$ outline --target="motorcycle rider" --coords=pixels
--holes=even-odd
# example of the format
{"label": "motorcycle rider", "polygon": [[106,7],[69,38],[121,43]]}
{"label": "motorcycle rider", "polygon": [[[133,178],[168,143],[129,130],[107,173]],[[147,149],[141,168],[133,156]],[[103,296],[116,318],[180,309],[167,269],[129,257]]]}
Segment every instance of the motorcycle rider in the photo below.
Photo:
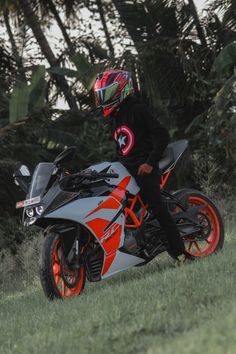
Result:
{"label": "motorcycle rider", "polygon": [[140,193],[144,201],[148,203],[154,215],[159,222],[168,239],[169,247],[168,251],[171,256],[177,260],[177,263],[181,264],[192,258],[185,250],[184,243],[180,236],[178,229],[162,199],[160,188],[160,175],[158,162],[162,157],[164,151],[169,141],[169,135],[167,131],[150,113],[145,105],[140,103],[135,97],[131,75],[128,71],[118,70],[107,70],[97,76],[94,86],[94,90],[96,105],[102,109],[103,117],[110,117],[113,136],[117,145],[117,159],[127,168],[130,173],[136,180],[140,188]]}

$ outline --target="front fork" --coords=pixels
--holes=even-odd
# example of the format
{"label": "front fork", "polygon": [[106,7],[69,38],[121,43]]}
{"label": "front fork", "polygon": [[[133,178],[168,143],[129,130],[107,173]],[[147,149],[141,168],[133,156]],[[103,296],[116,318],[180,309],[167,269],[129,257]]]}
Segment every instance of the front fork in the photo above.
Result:
{"label": "front fork", "polygon": [[62,247],[63,253],[62,257],[64,262],[69,266],[74,269],[78,269],[81,266],[82,262],[81,252],[82,248],[81,239],[81,226],[78,224],[63,224],[59,225],[53,225],[49,227],[45,230],[45,234],[52,232],[57,234],[60,236]]}
{"label": "front fork", "polygon": [[82,263],[83,263],[81,255],[82,248],[81,243],[80,237],[81,235],[81,229],[80,225],[77,225],[76,232],[75,236],[74,241],[70,247],[67,251],[66,254],[67,254],[66,259],[67,263],[74,269],[79,269]]}

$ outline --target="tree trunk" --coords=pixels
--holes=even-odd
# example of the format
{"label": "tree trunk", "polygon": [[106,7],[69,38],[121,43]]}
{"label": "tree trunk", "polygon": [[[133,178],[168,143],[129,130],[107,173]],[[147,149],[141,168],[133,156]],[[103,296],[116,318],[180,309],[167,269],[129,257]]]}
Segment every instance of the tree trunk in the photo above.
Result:
{"label": "tree trunk", "polygon": [[111,40],[110,36],[106,22],[105,18],[104,13],[102,2],[101,0],[96,0],[96,2],[100,16],[103,27],[105,33],[107,45],[109,49],[110,53],[110,54],[114,55],[114,49]]}
{"label": "tree trunk", "polygon": [[190,8],[195,24],[198,34],[199,40],[200,38],[201,44],[205,47],[207,47],[207,44],[205,36],[200,22],[196,8],[193,0],[188,0],[188,1]]}
{"label": "tree trunk", "polygon": [[[25,19],[28,25],[31,29],[40,47],[42,52],[52,67],[57,65],[57,60],[53,53],[51,48],[41,28],[39,21],[37,17],[33,11],[29,0],[19,0],[20,6],[24,14]],[[58,86],[64,94],[69,106],[73,110],[78,110],[78,108],[75,97],[71,94],[69,85],[68,84],[64,77],[61,77],[57,75],[54,75]]]}
{"label": "tree trunk", "polygon": [[19,54],[17,46],[12,32],[11,27],[9,20],[9,12],[8,8],[4,7],[3,11],[3,15],[5,24],[9,38],[11,44],[13,56],[17,64],[22,80],[26,81],[26,78],[24,73],[23,66],[22,58]]}
{"label": "tree trunk", "polygon": [[46,3],[49,9],[54,16],[61,31],[67,45],[71,54],[75,54],[74,48],[73,47],[73,43],[72,43],[68,34],[63,23],[57,10],[52,0],[47,0]]}
{"label": "tree trunk", "polygon": [[114,5],[118,12],[121,20],[124,23],[125,27],[129,34],[138,52],[140,46],[143,42],[143,34],[146,33],[146,39],[149,39],[155,37],[157,31],[153,27],[153,21],[150,20],[150,14],[148,14],[145,7],[143,3],[138,2],[134,0],[133,1],[123,0],[113,0]]}

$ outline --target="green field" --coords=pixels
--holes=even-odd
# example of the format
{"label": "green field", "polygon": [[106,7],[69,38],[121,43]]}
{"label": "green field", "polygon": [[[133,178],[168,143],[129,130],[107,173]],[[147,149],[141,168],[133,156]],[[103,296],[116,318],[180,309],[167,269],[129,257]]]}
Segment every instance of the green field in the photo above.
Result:
{"label": "green field", "polygon": [[15,291],[7,294],[1,289],[0,312],[0,354],[15,353],[29,354],[38,353],[70,353],[96,353],[125,353],[171,354],[175,353],[232,354],[236,353],[236,281],[235,273],[236,259],[236,238],[233,230],[229,230],[226,237],[224,250],[219,254],[180,268],[174,267],[170,258],[164,255],[145,267],[132,269],[109,280],[99,283],[87,283],[84,292],[80,297],[66,301],[59,301],[50,302],[44,297],[38,280],[33,284],[20,291]]}

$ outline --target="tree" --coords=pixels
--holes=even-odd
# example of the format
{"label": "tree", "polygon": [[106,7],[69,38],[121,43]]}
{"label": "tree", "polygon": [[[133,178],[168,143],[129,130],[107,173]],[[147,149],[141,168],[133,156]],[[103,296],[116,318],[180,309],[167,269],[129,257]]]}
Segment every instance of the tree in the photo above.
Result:
{"label": "tree", "polygon": [[56,21],[58,26],[60,29],[64,39],[68,47],[70,55],[75,54],[74,46],[66,29],[63,23],[60,15],[55,4],[54,4],[53,0],[39,0],[39,5],[45,9],[43,10],[49,11],[53,16]]}
{"label": "tree", "polygon": [[96,0],[96,3],[103,27],[106,38],[106,42],[109,49],[111,55],[114,55],[114,49],[111,40],[110,36],[106,22],[104,14],[104,10],[103,5],[101,0]]}
{"label": "tree", "polygon": [[121,21],[124,23],[125,27],[129,34],[137,50],[139,50],[139,45],[144,41],[149,40],[155,37],[156,33],[155,24],[152,17],[149,12],[145,11],[145,4],[140,2],[123,0],[112,0],[119,14]]}
{"label": "tree", "polygon": [[[48,61],[51,66],[52,67],[57,65],[57,60],[53,53],[51,48],[41,28],[40,23],[31,6],[30,2],[27,0],[19,0],[19,4],[28,25],[31,29],[40,47],[42,52]],[[77,111],[78,108],[75,97],[72,94],[69,86],[64,77],[54,75],[56,82],[58,86],[64,94],[70,108],[73,110]]]}
{"label": "tree", "polygon": [[25,75],[23,69],[23,65],[22,58],[19,53],[14,37],[11,27],[9,19],[9,11],[7,7],[4,7],[3,12],[4,20],[7,31],[11,45],[14,58],[16,62],[19,69],[20,75],[20,77],[24,80],[26,80]]}
{"label": "tree", "polygon": [[196,7],[193,0],[188,0],[189,8],[193,18],[197,31],[199,40],[201,41],[202,46],[207,47],[207,44],[203,29],[200,22],[196,8]]}

